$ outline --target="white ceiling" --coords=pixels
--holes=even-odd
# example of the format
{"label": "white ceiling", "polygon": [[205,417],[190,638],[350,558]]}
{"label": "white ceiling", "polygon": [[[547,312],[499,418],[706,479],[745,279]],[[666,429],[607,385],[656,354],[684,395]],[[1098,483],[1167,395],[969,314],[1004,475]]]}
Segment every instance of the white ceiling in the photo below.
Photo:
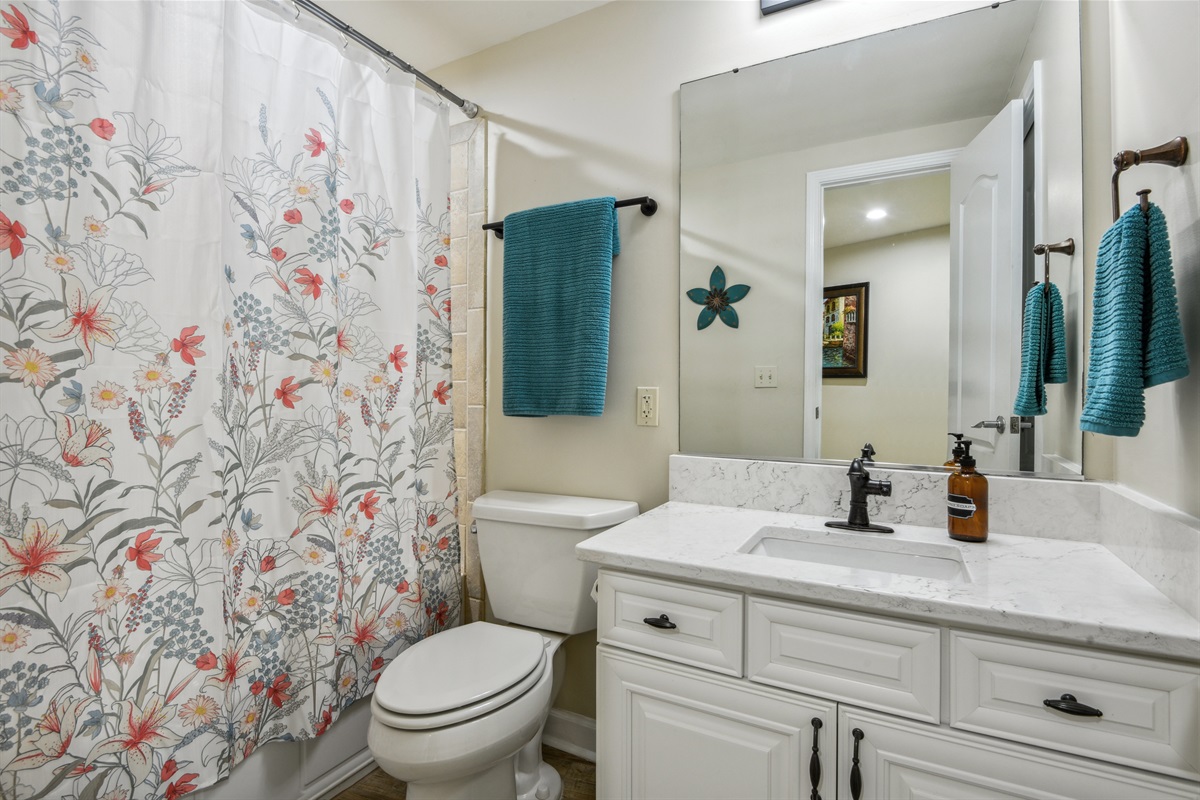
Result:
{"label": "white ceiling", "polygon": [[322,7],[368,37],[373,39],[419,70],[427,74],[441,66],[603,5],[608,0],[317,0]]}
{"label": "white ceiling", "polygon": [[[936,227],[950,225],[950,172],[941,172],[852,185],[827,189],[824,194],[824,248],[829,248]],[[867,220],[866,211],[882,207],[888,215],[880,220]]]}
{"label": "white ceiling", "polygon": [[681,92],[681,162],[686,170],[765,156],[780,151],[846,141],[953,121],[995,115],[1010,95],[1015,74],[1040,7],[1039,1],[1019,0],[918,25],[780,59],[682,85]]}

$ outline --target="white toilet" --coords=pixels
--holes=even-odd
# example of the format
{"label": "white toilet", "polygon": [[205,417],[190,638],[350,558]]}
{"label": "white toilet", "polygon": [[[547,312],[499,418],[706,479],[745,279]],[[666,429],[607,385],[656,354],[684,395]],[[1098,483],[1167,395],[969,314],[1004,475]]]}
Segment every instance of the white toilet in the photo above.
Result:
{"label": "white toilet", "polygon": [[566,636],[595,629],[597,607],[589,595],[596,578],[596,566],[576,560],[574,548],[581,541],[639,514],[634,502],[494,490],[474,501],[479,553],[493,614],[510,625],[476,622],[432,636],[403,652],[385,669],[374,691],[368,745],[381,769],[406,783],[409,800],[440,798],[559,800],[562,793],[561,777],[541,759],[541,733],[562,677],[564,657],[559,648]]}

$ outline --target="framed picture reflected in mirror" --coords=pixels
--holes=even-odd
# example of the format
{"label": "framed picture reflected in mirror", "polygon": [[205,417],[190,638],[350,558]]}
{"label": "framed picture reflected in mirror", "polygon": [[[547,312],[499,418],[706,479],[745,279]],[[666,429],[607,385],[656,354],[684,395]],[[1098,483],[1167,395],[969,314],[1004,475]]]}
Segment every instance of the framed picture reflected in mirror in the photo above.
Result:
{"label": "framed picture reflected in mirror", "polygon": [[822,329],[822,378],[867,378],[867,339],[869,282],[825,287],[824,294]]}

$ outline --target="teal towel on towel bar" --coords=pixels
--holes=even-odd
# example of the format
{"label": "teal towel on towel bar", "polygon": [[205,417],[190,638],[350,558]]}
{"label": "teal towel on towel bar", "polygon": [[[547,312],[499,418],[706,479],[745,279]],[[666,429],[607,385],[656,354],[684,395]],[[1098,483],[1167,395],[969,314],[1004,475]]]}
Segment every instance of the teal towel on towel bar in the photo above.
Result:
{"label": "teal towel on towel bar", "polygon": [[608,357],[612,259],[620,249],[614,197],[602,197],[508,214],[504,220],[503,326],[503,412],[506,416],[601,415],[604,407]]}
{"label": "teal towel on towel bar", "polygon": [[1028,292],[1025,303],[1022,342],[1022,364],[1019,385],[1013,413],[1024,417],[1047,414],[1045,384],[1065,383],[1068,379],[1063,305],[1060,292],[1054,284],[1037,284]]}
{"label": "teal towel on towel bar", "polygon": [[1137,436],[1146,416],[1143,389],[1187,376],[1189,365],[1178,310],[1165,216],[1153,203],[1145,214],[1138,205],[1131,208],[1103,235],[1097,260],[1086,399],[1080,426],[1082,430],[1116,436]]}

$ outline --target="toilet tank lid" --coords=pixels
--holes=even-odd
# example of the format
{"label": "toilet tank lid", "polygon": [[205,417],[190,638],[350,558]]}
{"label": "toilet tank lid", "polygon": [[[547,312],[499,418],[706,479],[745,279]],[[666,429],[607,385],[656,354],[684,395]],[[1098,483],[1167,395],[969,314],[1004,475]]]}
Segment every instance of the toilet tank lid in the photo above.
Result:
{"label": "toilet tank lid", "polygon": [[473,504],[473,517],[483,520],[519,523],[579,530],[589,530],[613,526],[638,515],[639,508],[636,502],[536,493],[496,490],[478,497]]}

